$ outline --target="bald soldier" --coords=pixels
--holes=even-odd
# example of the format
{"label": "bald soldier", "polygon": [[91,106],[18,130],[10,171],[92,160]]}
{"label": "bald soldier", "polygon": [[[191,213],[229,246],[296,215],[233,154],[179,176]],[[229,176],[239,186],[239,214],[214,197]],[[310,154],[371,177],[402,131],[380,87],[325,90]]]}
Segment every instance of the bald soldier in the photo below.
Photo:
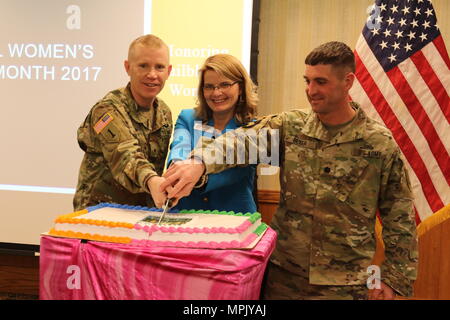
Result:
{"label": "bald soldier", "polygon": [[[261,154],[279,152],[281,194],[279,207],[273,218],[271,225],[278,234],[276,249],[270,259],[265,295],[266,299],[392,299],[397,295],[411,296],[416,273],[418,254],[411,188],[403,157],[389,130],[369,117],[357,103],[348,101],[348,93],[354,81],[355,61],[353,51],[341,42],[329,42],[318,47],[307,56],[305,73],[306,93],[312,109],[310,113],[294,110],[264,117],[232,133],[228,133],[213,141],[203,141],[203,148],[195,148],[192,153],[192,159],[177,163],[164,174],[167,179],[161,187],[175,186],[167,196],[178,198],[189,193],[193,185],[200,186],[205,176],[237,165],[229,162],[229,150],[235,150],[234,159],[245,157],[246,163],[250,162],[249,150],[258,147],[247,131],[260,132],[264,129],[280,136],[279,149],[271,150],[270,137]],[[380,269],[371,265],[376,246],[375,235],[376,211],[381,217],[386,258]],[[244,149],[246,154],[235,154]]]}
{"label": "bald soldier", "polygon": [[158,96],[169,76],[172,67],[169,63],[169,49],[163,41],[154,35],[145,35],[134,40],[130,45],[127,59],[123,64],[130,80],[126,87],[112,91],[94,105],[78,130],[78,143],[85,154],[80,167],[77,187],[73,202],[75,211],[102,202],[111,202],[123,204],[161,207],[166,198],[165,193],[158,190],[163,179],[162,174],[172,130],[172,119],[170,109]]}

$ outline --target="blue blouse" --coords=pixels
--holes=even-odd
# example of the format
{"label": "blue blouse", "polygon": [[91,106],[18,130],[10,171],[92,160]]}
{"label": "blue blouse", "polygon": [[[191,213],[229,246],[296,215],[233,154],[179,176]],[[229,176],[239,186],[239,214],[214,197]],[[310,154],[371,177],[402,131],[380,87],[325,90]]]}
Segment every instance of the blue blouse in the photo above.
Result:
{"label": "blue blouse", "polygon": [[[180,209],[213,210],[241,212],[243,213],[256,211],[256,205],[253,196],[254,181],[256,170],[256,165],[242,167],[237,167],[226,170],[216,174],[210,174],[205,188],[199,189],[193,189],[192,193],[187,197],[181,199],[175,208]],[[191,151],[197,143],[201,136],[206,136],[212,138],[218,137],[227,131],[235,129],[239,127],[234,118],[229,121],[225,129],[221,132],[213,127],[213,119],[209,120],[207,124],[202,124],[201,120],[195,117],[195,109],[183,109],[176,122],[173,139],[170,147],[170,151],[168,159],[168,166],[174,161],[187,159]]]}

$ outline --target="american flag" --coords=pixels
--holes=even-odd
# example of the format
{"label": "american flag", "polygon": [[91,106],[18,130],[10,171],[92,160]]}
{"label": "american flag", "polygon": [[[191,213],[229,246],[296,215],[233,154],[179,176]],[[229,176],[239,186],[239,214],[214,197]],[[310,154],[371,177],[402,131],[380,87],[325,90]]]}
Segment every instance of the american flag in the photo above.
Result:
{"label": "american flag", "polygon": [[415,198],[416,222],[418,223],[450,203],[450,125],[450,102],[449,98],[450,84],[450,60],[437,23],[436,14],[430,0],[376,0],[374,5],[367,10],[370,14],[355,48],[356,64],[356,80],[350,93],[352,100],[359,102],[369,115],[385,124],[391,131],[406,159]]}
{"label": "american flag", "polygon": [[99,134],[114,118],[108,113],[106,113],[93,127],[96,133]]}

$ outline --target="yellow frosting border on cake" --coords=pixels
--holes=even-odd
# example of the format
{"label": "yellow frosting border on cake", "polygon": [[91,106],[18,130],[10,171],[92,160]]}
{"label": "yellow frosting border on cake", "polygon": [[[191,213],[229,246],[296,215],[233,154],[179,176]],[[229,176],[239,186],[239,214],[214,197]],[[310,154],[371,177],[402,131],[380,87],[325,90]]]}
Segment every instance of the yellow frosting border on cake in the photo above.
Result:
{"label": "yellow frosting border on cake", "polygon": [[100,241],[109,242],[122,243],[126,244],[131,243],[132,239],[128,237],[105,236],[104,235],[85,233],[70,231],[59,231],[52,228],[49,232],[50,235],[65,237],[72,238],[80,238],[89,240]]}
{"label": "yellow frosting border on cake", "polygon": [[113,228],[124,228],[133,229],[135,224],[123,222],[116,222],[101,220],[90,219],[86,219],[78,218],[80,216],[88,213],[88,210],[85,209],[68,214],[62,215],[57,217],[54,222],[56,223],[79,224],[102,226]]}

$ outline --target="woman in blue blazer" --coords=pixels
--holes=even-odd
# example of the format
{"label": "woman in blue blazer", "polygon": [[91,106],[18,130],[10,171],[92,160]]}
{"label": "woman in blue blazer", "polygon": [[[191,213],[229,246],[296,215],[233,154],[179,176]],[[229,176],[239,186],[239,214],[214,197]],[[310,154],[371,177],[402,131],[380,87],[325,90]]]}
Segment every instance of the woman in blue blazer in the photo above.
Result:
{"label": "woman in blue blazer", "polygon": [[[254,84],[240,61],[233,56],[226,54],[219,54],[207,58],[199,73],[198,100],[196,108],[182,110],[176,122],[173,139],[168,159],[168,165],[177,160],[186,160],[199,139],[203,136],[213,139],[230,130],[233,130],[255,119],[256,111],[257,97]],[[229,211],[246,213],[257,211],[253,193],[255,182],[256,165],[252,166],[232,168],[217,174],[210,174],[206,185],[199,189],[194,189],[188,197],[181,198],[175,208],[179,209],[195,209]]]}

